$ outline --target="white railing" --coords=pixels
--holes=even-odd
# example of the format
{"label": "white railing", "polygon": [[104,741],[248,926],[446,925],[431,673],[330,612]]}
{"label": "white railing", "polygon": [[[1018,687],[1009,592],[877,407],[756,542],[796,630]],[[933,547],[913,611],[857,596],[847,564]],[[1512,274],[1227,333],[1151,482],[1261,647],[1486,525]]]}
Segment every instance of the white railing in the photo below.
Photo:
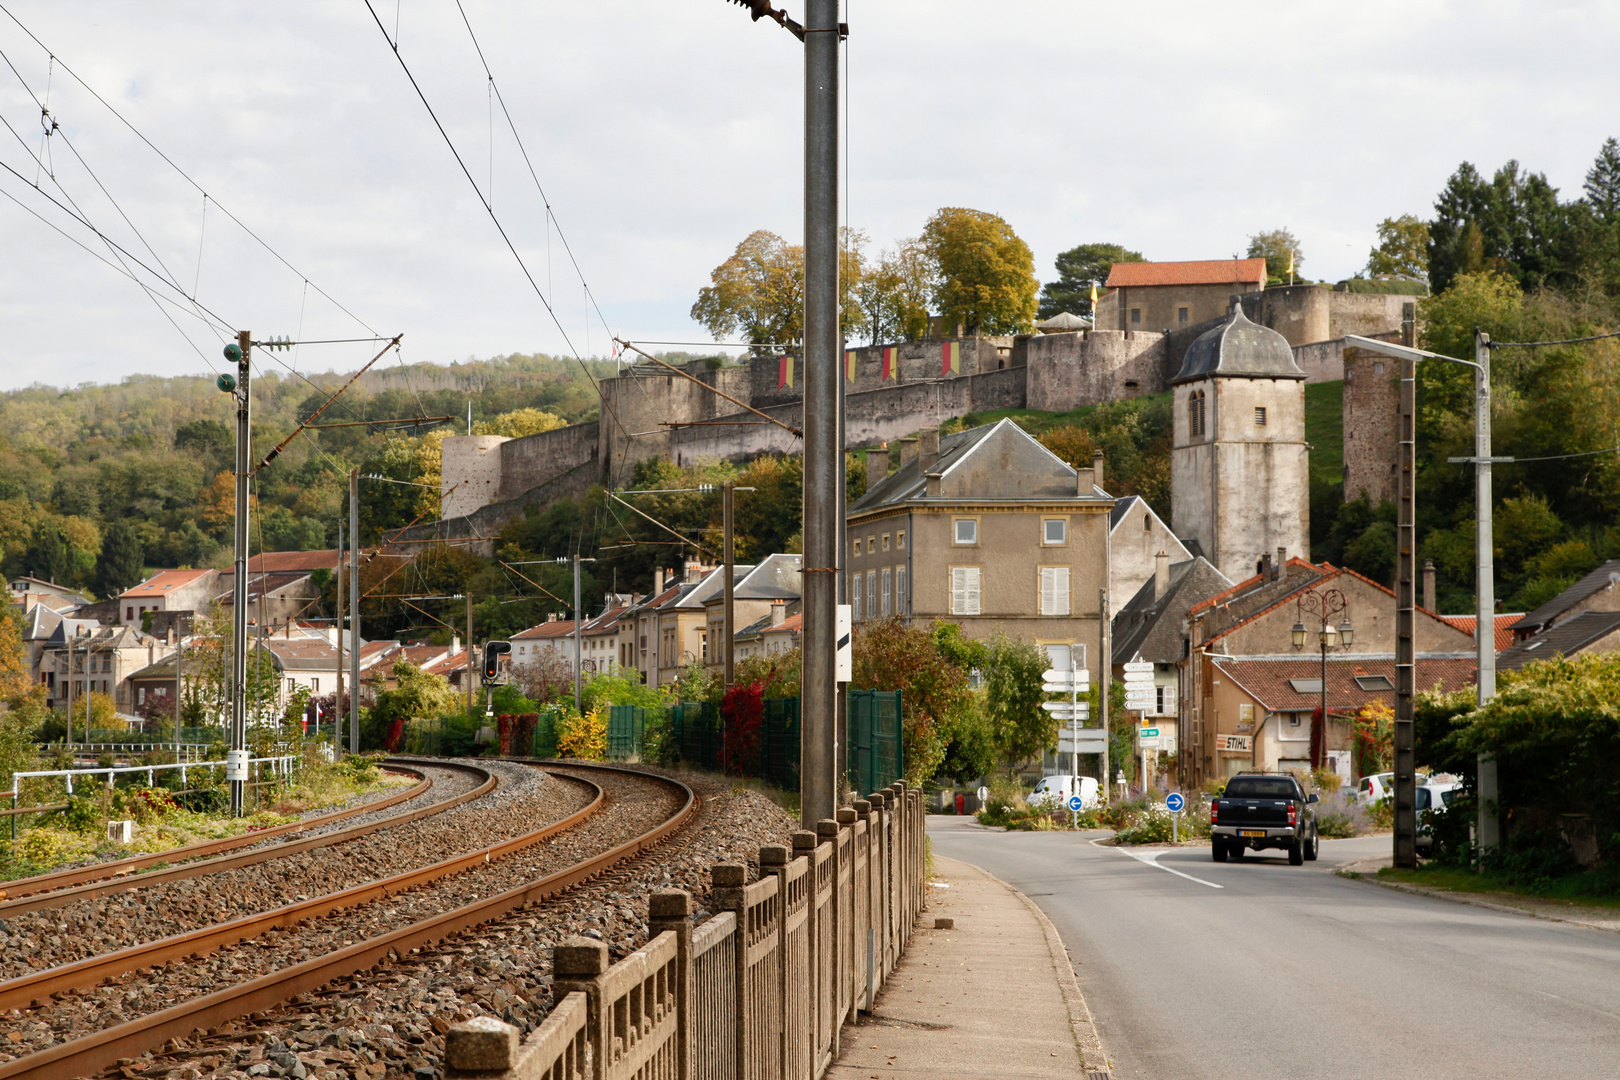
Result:
{"label": "white railing", "polygon": [[[10,793],[15,804],[20,794],[20,783],[22,779],[61,777],[65,778],[68,795],[73,793],[73,780],[74,776],[106,777],[107,786],[113,785],[115,774],[146,773],[149,787],[155,783],[155,771],[180,768],[182,785],[186,783],[187,769],[226,767],[227,761],[221,761],[181,762],[168,764],[129,766],[103,766],[57,770],[19,771],[12,774],[13,785]],[[299,758],[297,754],[274,757],[250,758],[246,761],[250,769],[254,765],[268,765],[270,776],[289,777]]]}

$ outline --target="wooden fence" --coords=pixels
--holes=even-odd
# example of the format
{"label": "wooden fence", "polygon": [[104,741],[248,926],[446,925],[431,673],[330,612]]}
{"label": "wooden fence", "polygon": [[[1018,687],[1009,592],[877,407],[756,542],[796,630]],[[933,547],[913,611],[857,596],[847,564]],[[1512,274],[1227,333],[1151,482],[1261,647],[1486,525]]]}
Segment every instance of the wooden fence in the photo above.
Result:
{"label": "wooden fence", "polygon": [[923,802],[921,793],[898,782],[820,822],[816,832],[795,831],[792,845],[760,848],[760,877],[748,883],[744,864],[716,864],[711,875],[715,916],[694,927],[692,896],[680,890],[660,890],[650,897],[648,944],[610,967],[605,943],[577,936],[555,947],[553,962],[554,1010],[528,1038],[520,1043],[518,1029],[488,1016],[453,1026],[446,1036],[447,1077],[480,1077],[493,1080],[818,1080],[836,1059],[843,1024],[867,1008],[901,956],[925,899]]}

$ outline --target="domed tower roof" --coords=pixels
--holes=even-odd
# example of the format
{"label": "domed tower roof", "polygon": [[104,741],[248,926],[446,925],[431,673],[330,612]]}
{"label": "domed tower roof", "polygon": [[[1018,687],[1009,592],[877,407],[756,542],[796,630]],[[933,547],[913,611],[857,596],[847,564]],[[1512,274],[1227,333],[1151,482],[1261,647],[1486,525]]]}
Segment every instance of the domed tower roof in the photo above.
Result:
{"label": "domed tower roof", "polygon": [[1252,322],[1244,315],[1241,303],[1235,302],[1226,322],[1199,336],[1187,350],[1180,371],[1172,381],[1172,385],[1210,377],[1293,379],[1303,380],[1308,377],[1295,363],[1291,347],[1280,333]]}

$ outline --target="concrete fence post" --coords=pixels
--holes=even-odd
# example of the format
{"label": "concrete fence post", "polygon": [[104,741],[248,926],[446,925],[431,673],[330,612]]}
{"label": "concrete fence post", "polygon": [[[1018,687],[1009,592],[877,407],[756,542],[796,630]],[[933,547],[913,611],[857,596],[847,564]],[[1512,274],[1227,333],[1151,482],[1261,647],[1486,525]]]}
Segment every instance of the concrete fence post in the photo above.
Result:
{"label": "concrete fence post", "polygon": [[859,885],[855,870],[857,855],[855,845],[857,839],[855,825],[858,815],[852,806],[836,810],[836,822],[840,832],[849,834],[847,840],[840,836],[841,857],[848,865],[840,864],[839,869],[844,876],[839,908],[839,944],[836,967],[837,984],[835,1034],[835,1057],[841,1040],[841,1026],[847,1020],[853,1020],[855,1015],[854,973],[859,912],[856,896]]}
{"label": "concrete fence post", "polygon": [[693,1015],[694,974],[692,960],[692,898],[688,892],[678,889],[659,889],[651,895],[649,903],[649,941],[667,930],[676,936],[678,953],[676,994],[678,1014],[678,1080],[691,1080],[696,1075],[695,1050],[692,1035]]}
{"label": "concrete fence post", "polygon": [[836,1060],[839,1042],[842,962],[843,954],[842,906],[847,888],[841,883],[840,826],[836,819],[823,819],[817,822],[817,842],[830,845],[832,896],[826,912],[831,922],[829,932],[822,933],[818,923],[817,943],[830,942],[831,956],[825,960],[819,957],[815,966],[818,973],[826,972],[828,985],[822,986],[818,981],[818,1032],[824,1016],[830,1028],[830,1044],[825,1048],[831,1059]]}
{"label": "concrete fence post", "polygon": [[602,1000],[602,978],[609,966],[608,947],[603,941],[577,936],[568,938],[555,947],[553,957],[553,1000],[560,1000],[571,992],[583,992],[587,1000],[587,1041],[590,1051],[589,1076],[602,1080],[607,1059],[609,1033]]}
{"label": "concrete fence post", "polygon": [[736,997],[735,1034],[735,1080],[748,1080],[747,1051],[749,1044],[749,1024],[753,1004],[750,1000],[748,969],[745,889],[747,869],[744,864],[715,864],[711,870],[711,895],[716,910],[735,912],[734,940]]}

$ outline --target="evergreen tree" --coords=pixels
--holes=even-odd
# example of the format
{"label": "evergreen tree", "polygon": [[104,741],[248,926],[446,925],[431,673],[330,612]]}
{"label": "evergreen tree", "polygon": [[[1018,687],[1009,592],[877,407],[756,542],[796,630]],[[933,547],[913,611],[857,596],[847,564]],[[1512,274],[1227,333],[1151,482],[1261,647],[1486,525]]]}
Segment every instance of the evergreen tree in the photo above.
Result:
{"label": "evergreen tree", "polygon": [[1143,254],[1113,243],[1081,244],[1060,254],[1054,259],[1059,279],[1043,285],[1038,312],[1040,319],[1048,319],[1062,312],[1077,314],[1089,313],[1091,308],[1090,292],[1094,283],[1100,292],[1114,263],[1146,261]]}
{"label": "evergreen tree", "polygon": [[71,547],[59,527],[45,521],[35,525],[30,543],[24,555],[24,565],[27,573],[36,578],[54,583],[67,584],[73,562]]}
{"label": "evergreen tree", "polygon": [[121,520],[109,525],[103,537],[102,549],[96,565],[95,588],[103,598],[116,596],[141,581],[144,559],[144,546],[139,536],[129,524]]}
{"label": "evergreen tree", "polygon": [[1598,223],[1605,226],[1620,224],[1620,141],[1611,136],[1603,145],[1591,169],[1586,174],[1584,188],[1586,199]]}

